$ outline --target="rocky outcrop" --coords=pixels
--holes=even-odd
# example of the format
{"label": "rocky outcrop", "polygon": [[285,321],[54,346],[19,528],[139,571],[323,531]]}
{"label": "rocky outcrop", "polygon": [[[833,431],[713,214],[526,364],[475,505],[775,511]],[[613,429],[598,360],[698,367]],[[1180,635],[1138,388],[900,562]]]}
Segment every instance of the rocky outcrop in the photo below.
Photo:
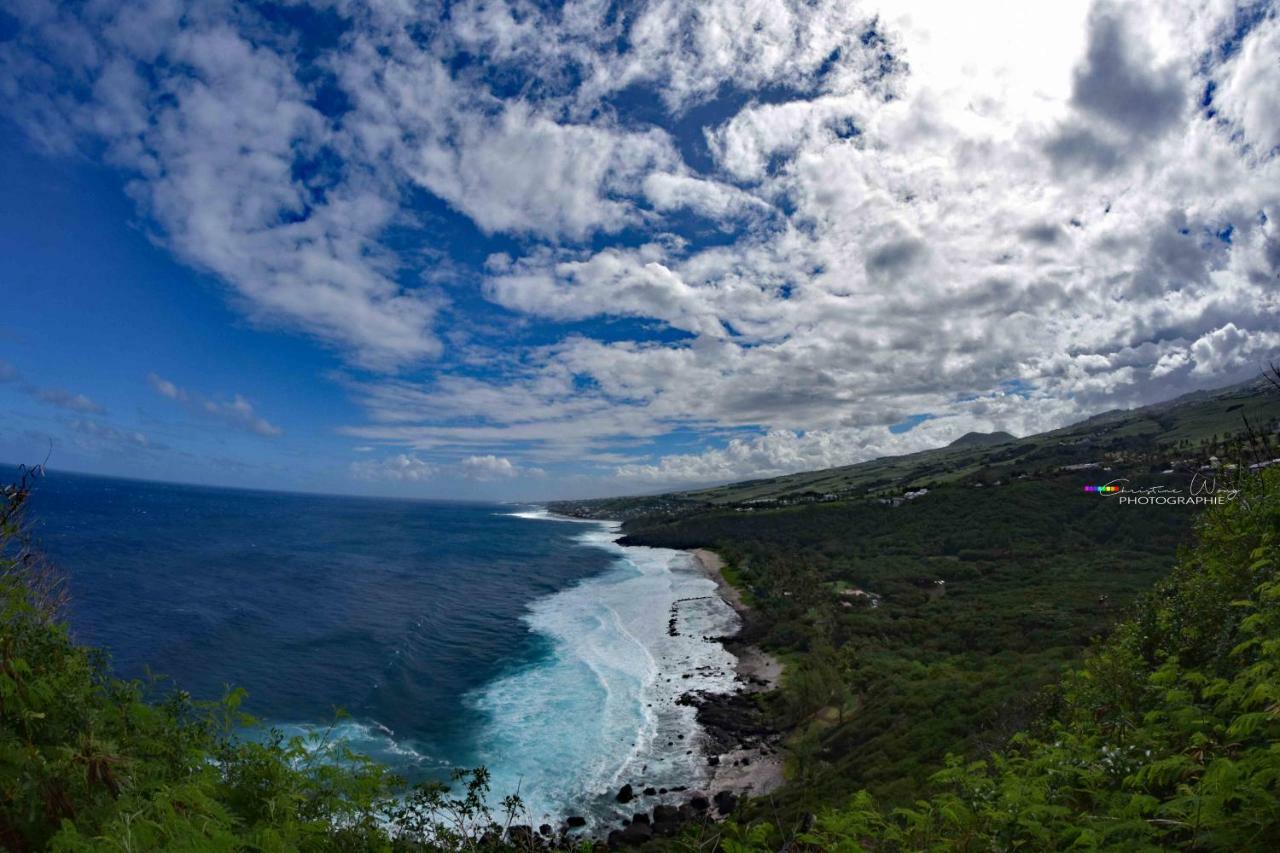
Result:
{"label": "rocky outcrop", "polygon": [[515,846],[519,848],[526,849],[532,847],[537,840],[537,838],[532,827],[527,825],[512,825],[507,831],[508,840]]}
{"label": "rocky outcrop", "polygon": [[622,821],[623,826],[608,833],[606,844],[613,849],[644,844],[655,837],[671,837],[677,835],[687,826],[705,823],[729,815],[737,809],[740,801],[738,795],[729,790],[722,790],[710,797],[701,792],[693,792],[682,804],[659,803],[649,811],[638,812]]}
{"label": "rocky outcrop", "polygon": [[780,734],[768,724],[752,693],[717,694],[699,693],[685,693],[677,702],[696,708],[697,721],[705,732],[705,745],[709,765],[719,765],[719,755],[737,750],[752,749],[772,749]]}

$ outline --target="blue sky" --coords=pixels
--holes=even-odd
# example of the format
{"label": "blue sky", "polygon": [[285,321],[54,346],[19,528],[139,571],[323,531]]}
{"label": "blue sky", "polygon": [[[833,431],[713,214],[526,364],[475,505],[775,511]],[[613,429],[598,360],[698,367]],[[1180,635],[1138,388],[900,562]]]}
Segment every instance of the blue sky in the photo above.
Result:
{"label": "blue sky", "polygon": [[185,481],[335,492],[517,499],[659,490],[841,464],[943,444],[971,430],[1043,431],[1111,407],[1136,405],[1247,377],[1280,348],[1277,287],[1280,278],[1280,22],[1271,4],[1067,3],[1010,13],[1006,4],[689,3],[454,3],[402,9],[390,4],[50,3],[21,0],[0,16],[0,387],[0,462],[40,461],[65,469]]}

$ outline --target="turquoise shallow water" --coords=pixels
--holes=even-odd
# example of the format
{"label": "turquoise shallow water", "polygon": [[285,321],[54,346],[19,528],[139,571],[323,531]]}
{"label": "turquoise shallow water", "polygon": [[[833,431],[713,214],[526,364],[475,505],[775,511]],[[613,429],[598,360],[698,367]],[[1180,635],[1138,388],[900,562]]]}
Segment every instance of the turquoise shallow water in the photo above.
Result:
{"label": "turquoise shallow water", "polygon": [[[79,639],[107,649],[119,674],[138,677],[151,668],[198,696],[216,697],[228,683],[248,689],[247,709],[270,725],[293,733],[328,724],[339,706],[351,715],[338,729],[352,744],[414,779],[443,775],[451,767],[490,766],[498,796],[519,789],[536,819],[577,811],[605,818],[611,809],[609,793],[627,780],[662,786],[697,783],[705,772],[691,710],[674,702],[687,689],[729,690],[732,660],[722,647],[702,638],[732,631],[736,618],[683,552],[619,547],[611,525],[555,520],[536,508],[276,494],[86,477],[53,472],[41,483],[32,504],[38,542],[67,576],[72,597],[71,623]],[[672,603],[680,598],[681,630],[673,637],[666,629]]]}

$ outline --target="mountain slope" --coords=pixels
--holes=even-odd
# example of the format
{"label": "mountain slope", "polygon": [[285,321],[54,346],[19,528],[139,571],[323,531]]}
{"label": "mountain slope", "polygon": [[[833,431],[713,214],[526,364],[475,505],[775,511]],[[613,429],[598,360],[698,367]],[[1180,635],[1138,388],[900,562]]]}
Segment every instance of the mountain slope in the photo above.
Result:
{"label": "mountain slope", "polygon": [[947,445],[947,448],[989,446],[1013,442],[1018,439],[1011,434],[1003,431],[989,433],[969,432]]}
{"label": "mountain slope", "polygon": [[1260,379],[1224,388],[1188,394],[1170,401],[1126,411],[1110,411],[1057,430],[1018,439],[1005,433],[969,434],[945,447],[825,469],[660,495],[553,503],[553,511],[585,517],[628,518],[648,513],[679,514],[711,506],[787,504],[892,496],[911,489],[944,485],[1006,482],[1011,478],[1040,476],[1073,466],[1119,462],[1143,465],[1152,470],[1189,469],[1202,463],[1223,438],[1240,436],[1246,419],[1253,428],[1274,436],[1280,416],[1280,395],[1273,394],[1267,381]]}

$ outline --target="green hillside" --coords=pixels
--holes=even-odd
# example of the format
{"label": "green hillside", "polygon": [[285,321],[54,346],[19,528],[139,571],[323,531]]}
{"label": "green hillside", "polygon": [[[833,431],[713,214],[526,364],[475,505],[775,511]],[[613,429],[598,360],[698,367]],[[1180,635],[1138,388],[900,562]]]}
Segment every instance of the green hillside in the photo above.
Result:
{"label": "green hillside", "polygon": [[907,490],[945,485],[1005,482],[1013,478],[1046,476],[1072,465],[1121,466],[1130,471],[1193,470],[1215,453],[1235,457],[1245,422],[1273,438],[1280,420],[1280,397],[1261,379],[1218,390],[1194,393],[1163,403],[1128,411],[1111,411],[1054,431],[1018,439],[1001,433],[975,438],[973,433],[945,447],[834,468],[661,495],[554,503],[554,511],[581,516],[627,518],[643,514],[681,514],[722,505],[820,502],[899,494]]}
{"label": "green hillside", "polygon": [[[1011,798],[999,815],[981,813],[982,797],[1016,797],[1020,780],[997,758],[1063,721],[1079,698],[1077,677],[1061,678],[1097,639],[1154,618],[1149,590],[1175,597],[1165,580],[1193,541],[1193,520],[1205,507],[1174,502],[1134,505],[1082,490],[1082,485],[1124,478],[1132,489],[1186,495],[1209,477],[1224,496],[1208,517],[1224,525],[1242,501],[1235,488],[1274,503],[1277,476],[1257,476],[1278,455],[1275,432],[1280,400],[1269,383],[1259,381],[1132,411],[1106,413],[1070,427],[1019,440],[971,438],[950,447],[841,468],[665,496],[556,506],[580,514],[622,513],[626,543],[682,548],[713,547],[753,606],[744,637],[783,657],[789,667],[781,689],[761,702],[762,711],[787,735],[788,783],[766,801],[749,804],[740,820],[764,833],[760,848],[784,846],[786,832],[817,817],[823,843],[809,849],[922,849],[935,837],[939,849],[1057,849],[1058,839],[1109,838],[1108,829],[1070,821],[1071,802],[1045,805],[1044,826],[1019,836],[1017,805]],[[1160,824],[1176,789],[1161,782],[1123,806],[1139,816],[1118,837],[1146,839],[1131,849],[1198,845],[1197,837]],[[1232,592],[1215,587],[1213,609],[1244,589],[1235,563]],[[1169,641],[1187,645],[1183,624],[1168,624]],[[1277,518],[1250,515],[1256,538]],[[1103,761],[1107,745],[1095,738],[1088,743],[1101,754],[1071,759]],[[1053,769],[1045,765],[1029,784],[1052,784]],[[962,831],[947,823],[953,813],[972,821]],[[904,818],[918,800],[929,804],[921,817]],[[961,769],[979,761],[973,783]],[[1228,621],[1202,632],[1235,631]],[[1247,849],[1248,828],[1233,838]],[[1218,814],[1221,831],[1231,820]],[[1151,762],[1174,760],[1165,752]]]}
{"label": "green hillside", "polygon": [[[1280,569],[1280,468],[1241,477],[1237,498],[1211,508],[1196,524],[1197,540],[1111,634],[1043,694],[1043,712],[994,751],[957,751],[908,799],[880,798],[866,789],[840,795],[799,817],[776,804],[702,838],[703,849],[843,851],[967,850],[1175,850],[1272,851],[1280,837]],[[949,718],[952,708],[921,702],[913,719]],[[944,680],[935,694],[943,698],[959,685]],[[876,753],[861,751],[858,759],[876,761]]]}

